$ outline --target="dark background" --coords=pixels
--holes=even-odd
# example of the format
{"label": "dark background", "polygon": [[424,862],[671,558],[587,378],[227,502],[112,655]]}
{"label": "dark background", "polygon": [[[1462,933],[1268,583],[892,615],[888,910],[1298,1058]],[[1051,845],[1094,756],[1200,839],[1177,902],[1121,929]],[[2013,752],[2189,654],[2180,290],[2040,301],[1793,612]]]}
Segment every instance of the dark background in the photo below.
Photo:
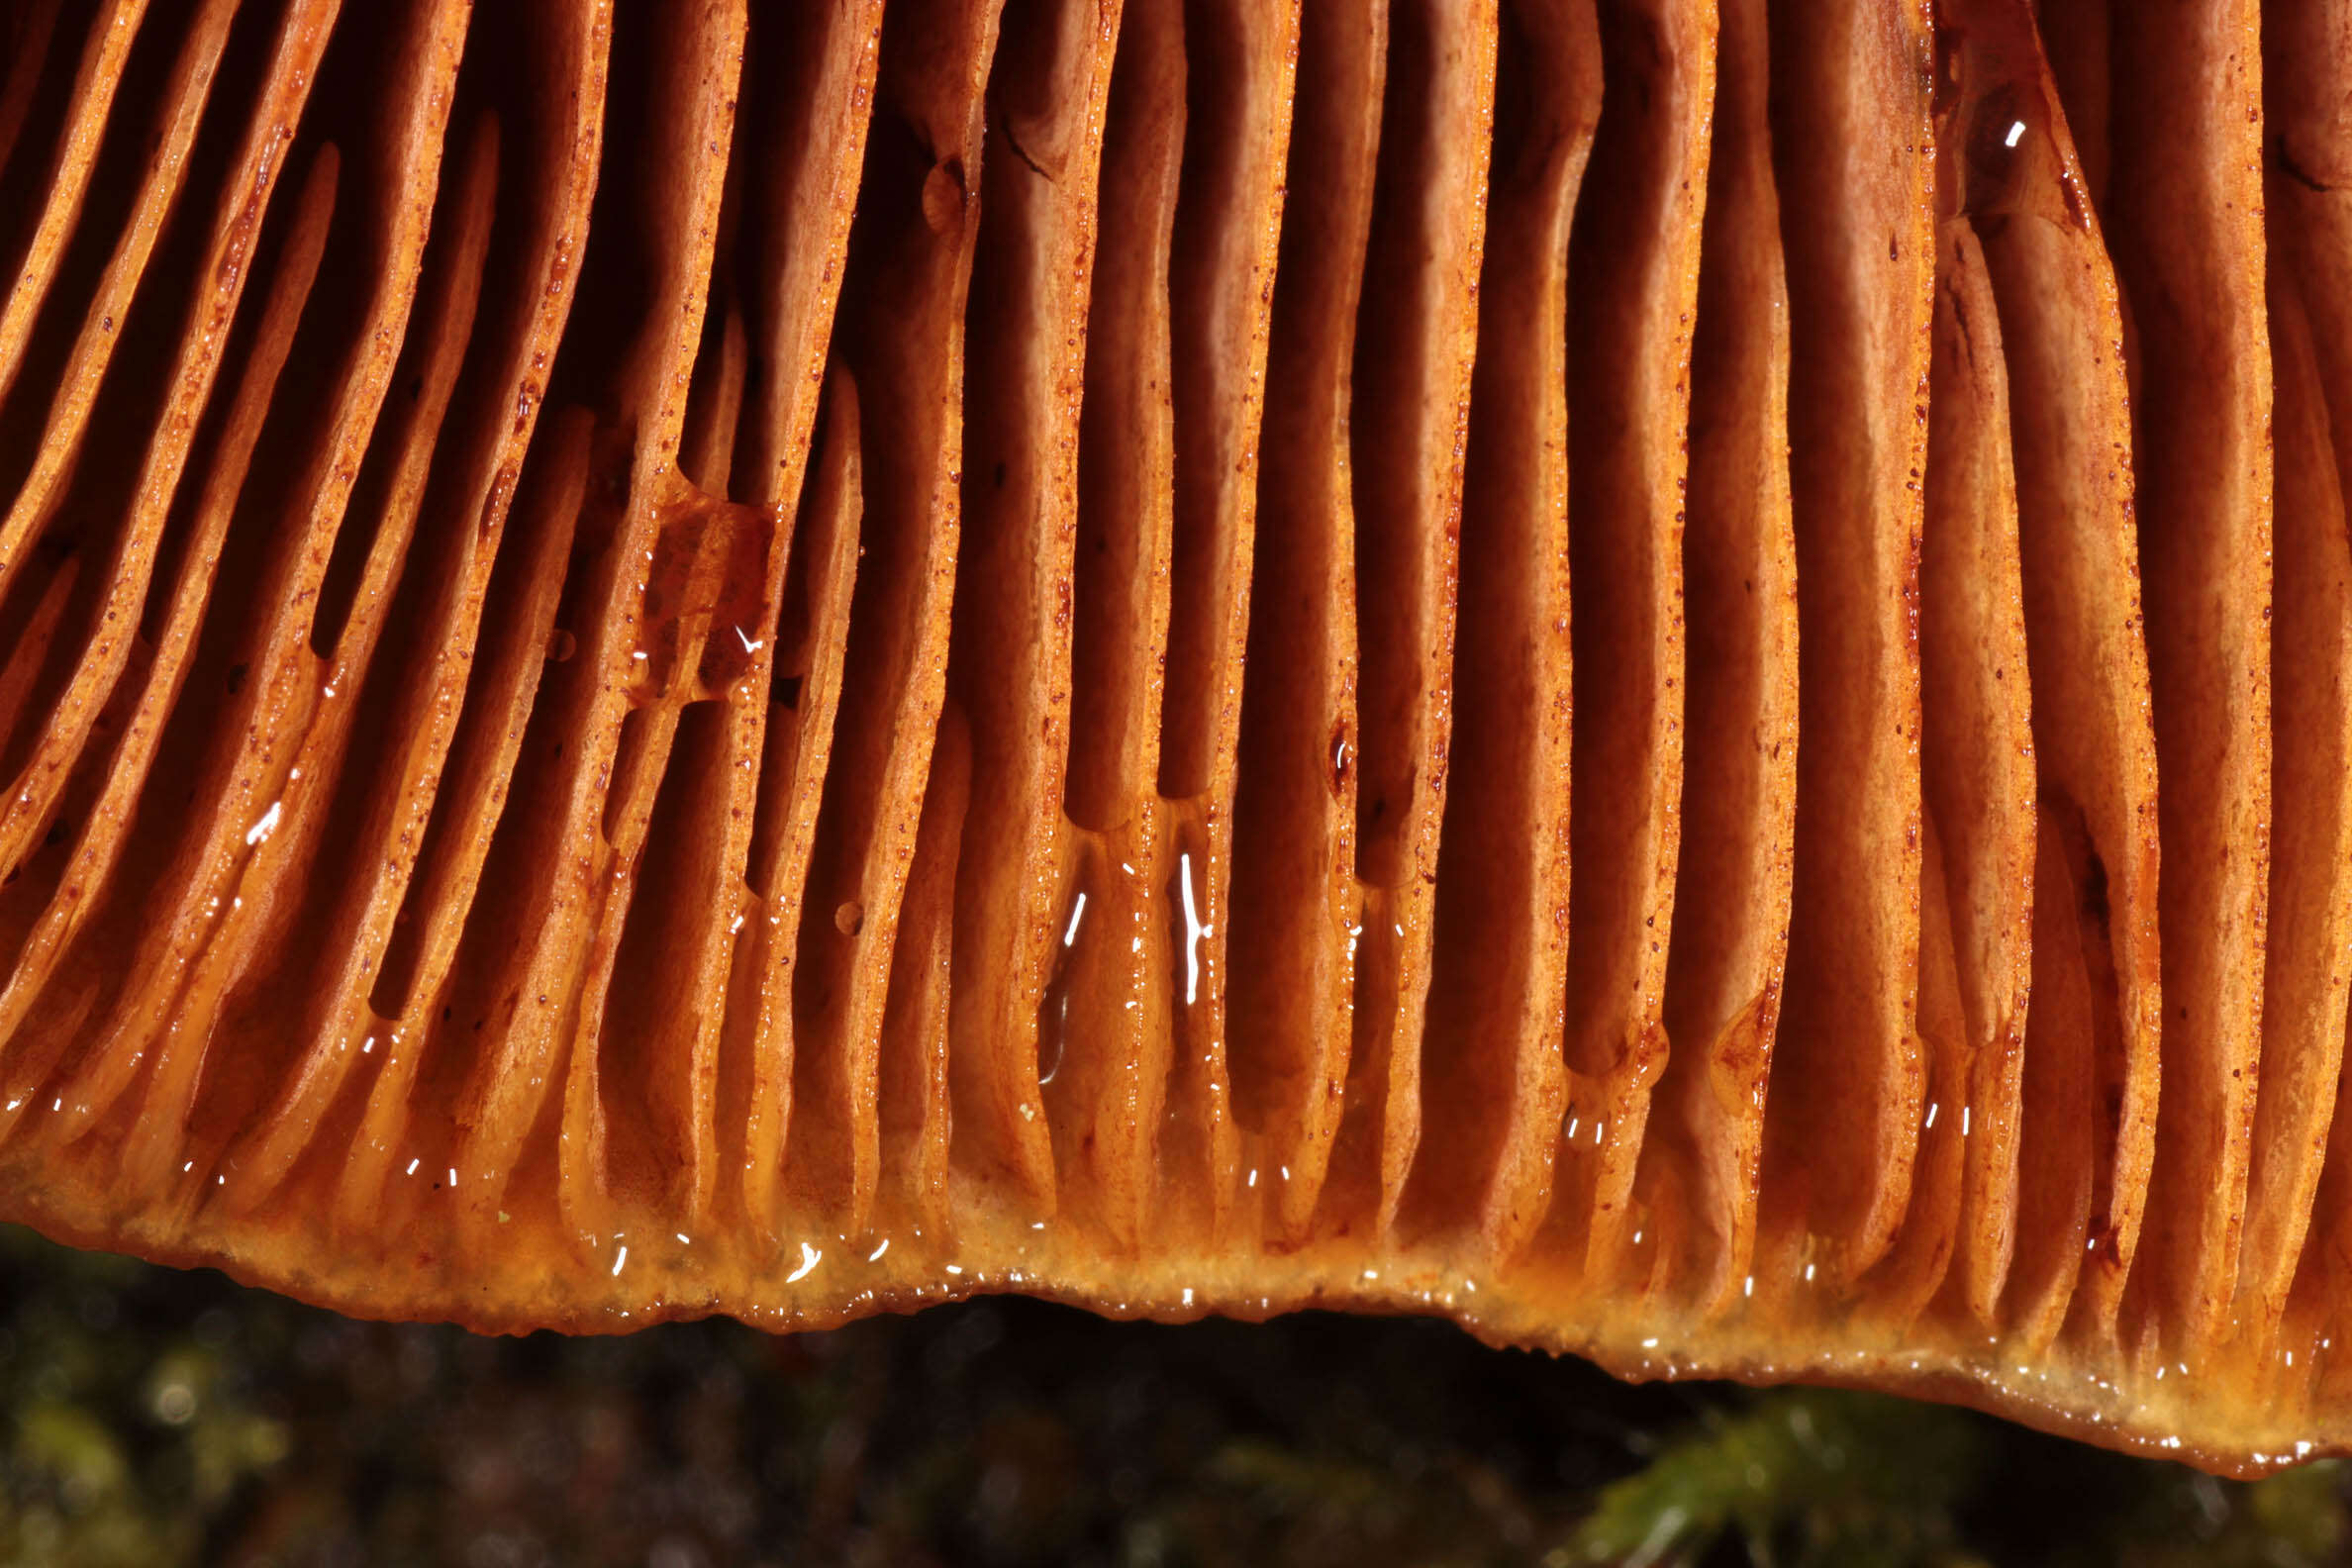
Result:
{"label": "dark background", "polygon": [[60,1248],[19,1228],[0,1226],[0,1562],[49,1565],[296,1564],[620,1565],[692,1568],[739,1563],[1441,1564],[2325,1564],[2349,1560],[2347,1475],[2321,1463],[2250,1487],[2044,1437],[1974,1414],[1843,1392],[1621,1385],[1580,1362],[1485,1348],[1444,1323],[1304,1314],[1263,1325],[1117,1323],[1024,1299],[986,1300],[796,1337],[770,1337],[725,1320],[664,1326],[623,1338],[481,1338],[453,1328],[358,1323],[198,1273]]}

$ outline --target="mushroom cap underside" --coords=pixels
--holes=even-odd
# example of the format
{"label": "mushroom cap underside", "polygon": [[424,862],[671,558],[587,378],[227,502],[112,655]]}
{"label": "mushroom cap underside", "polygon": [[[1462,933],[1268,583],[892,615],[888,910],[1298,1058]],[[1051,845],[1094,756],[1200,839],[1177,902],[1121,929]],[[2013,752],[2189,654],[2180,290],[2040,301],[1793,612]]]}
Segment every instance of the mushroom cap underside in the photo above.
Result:
{"label": "mushroom cap underside", "polygon": [[2351,42],[2323,0],[2036,6],[2018,0],[26,0],[0,35],[0,1218],[370,1315],[593,1332],[714,1311],[782,1329],[1003,1289],[1160,1319],[1323,1306],[1449,1315],[1489,1340],[1582,1353],[1624,1375],[1854,1382],[1967,1403],[2099,1441],[2245,1472],[2351,1447],[2352,1116],[2337,1117],[2352,973],[2352,569],[2338,455],[2352,456]]}

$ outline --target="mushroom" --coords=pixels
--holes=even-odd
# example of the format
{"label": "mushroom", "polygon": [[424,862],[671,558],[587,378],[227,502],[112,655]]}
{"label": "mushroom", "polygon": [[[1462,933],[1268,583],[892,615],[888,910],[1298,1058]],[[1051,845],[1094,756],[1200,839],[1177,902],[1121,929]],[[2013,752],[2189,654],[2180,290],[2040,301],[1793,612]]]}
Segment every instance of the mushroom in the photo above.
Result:
{"label": "mushroom", "polygon": [[2240,1473],[2352,1447],[2352,1116],[2337,1117],[2352,972],[2352,570],[2338,453],[2352,456],[2351,32],[2328,0],[559,0],[472,8],[463,0],[28,0],[0,30],[0,1218],[369,1315],[590,1332],[718,1311],[780,1330],[1005,1289],[1163,1320],[1325,1306],[1448,1315],[1488,1340],[1584,1354],[1622,1374],[1867,1383]]}

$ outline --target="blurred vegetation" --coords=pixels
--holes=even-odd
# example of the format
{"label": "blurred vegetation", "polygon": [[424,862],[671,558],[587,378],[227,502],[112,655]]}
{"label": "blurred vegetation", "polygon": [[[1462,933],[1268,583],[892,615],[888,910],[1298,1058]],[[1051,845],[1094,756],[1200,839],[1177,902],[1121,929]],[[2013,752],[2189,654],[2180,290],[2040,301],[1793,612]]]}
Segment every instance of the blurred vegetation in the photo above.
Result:
{"label": "blurred vegetation", "polygon": [[1579,1362],[1484,1349],[1444,1323],[1303,1315],[1268,1324],[1125,1325],[1030,1301],[987,1301],[784,1339],[723,1322],[672,1325],[618,1339],[484,1339],[446,1328],[361,1323],[197,1274],[68,1250],[0,1226],[0,1563],[85,1568],[207,1564],[708,1567],[744,1563],[1425,1564],[1967,1565],[2316,1568],[2352,1557],[2346,1474],[2318,1464],[2248,1487],[2042,1437],[1973,1414],[1855,1394],[1618,1384]]}

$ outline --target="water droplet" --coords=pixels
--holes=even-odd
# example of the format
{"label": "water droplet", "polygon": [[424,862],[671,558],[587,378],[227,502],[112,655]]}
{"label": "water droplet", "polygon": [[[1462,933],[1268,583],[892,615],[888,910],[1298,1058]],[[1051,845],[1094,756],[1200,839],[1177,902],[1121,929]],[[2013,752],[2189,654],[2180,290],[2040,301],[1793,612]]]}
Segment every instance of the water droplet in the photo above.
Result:
{"label": "water droplet", "polygon": [[[1077,942],[1083,930],[1090,901],[1086,888],[1081,885],[1075,893],[1046,984],[1040,997],[1037,1030],[1037,1082],[1040,1088],[1054,1081],[1065,1057],[1072,990],[1078,961]],[[1083,882],[1091,865],[1091,859],[1079,873]]]}

